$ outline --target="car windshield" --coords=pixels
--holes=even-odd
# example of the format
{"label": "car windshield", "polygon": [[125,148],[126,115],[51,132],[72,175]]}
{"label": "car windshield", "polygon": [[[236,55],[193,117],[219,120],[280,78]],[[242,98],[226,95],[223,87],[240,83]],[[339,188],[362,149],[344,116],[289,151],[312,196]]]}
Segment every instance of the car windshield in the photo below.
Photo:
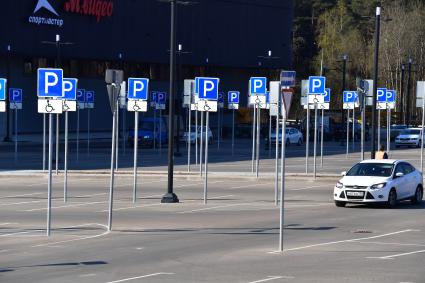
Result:
{"label": "car windshield", "polygon": [[393,169],[393,164],[381,163],[359,163],[352,167],[345,176],[369,176],[384,177],[390,177]]}
{"label": "car windshield", "polygon": [[142,122],[139,124],[139,128],[142,130],[149,131],[153,131],[154,129],[154,123],[152,122]]}
{"label": "car windshield", "polygon": [[420,130],[403,130],[401,133],[401,135],[418,135],[420,134]]}

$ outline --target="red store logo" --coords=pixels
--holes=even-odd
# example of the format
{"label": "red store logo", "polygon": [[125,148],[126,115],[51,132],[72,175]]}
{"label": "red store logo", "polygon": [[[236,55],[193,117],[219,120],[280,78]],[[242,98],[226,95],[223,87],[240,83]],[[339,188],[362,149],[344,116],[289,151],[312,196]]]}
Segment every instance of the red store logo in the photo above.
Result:
{"label": "red store logo", "polygon": [[92,16],[96,17],[98,23],[103,17],[111,17],[113,14],[113,1],[109,0],[67,0],[64,4],[64,8],[66,12],[79,14],[88,16]]}

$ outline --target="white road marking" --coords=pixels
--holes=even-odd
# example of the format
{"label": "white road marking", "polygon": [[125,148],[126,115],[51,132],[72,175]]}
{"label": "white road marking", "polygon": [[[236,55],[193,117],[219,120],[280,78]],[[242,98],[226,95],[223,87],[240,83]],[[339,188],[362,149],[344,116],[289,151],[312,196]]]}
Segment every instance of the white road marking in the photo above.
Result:
{"label": "white road marking", "polygon": [[236,203],[238,204],[233,204],[217,206],[204,208],[191,210],[187,211],[177,212],[180,214],[190,213],[202,211],[211,210],[221,208],[223,208],[235,206],[248,205],[253,204],[251,203]]}
{"label": "white road marking", "polygon": [[25,231],[17,232],[6,234],[4,234],[0,235],[0,237],[14,236],[17,235],[26,234],[38,231],[42,232],[44,230],[34,230],[32,231]]}
{"label": "white road marking", "polygon": [[292,279],[295,277],[289,276],[268,276],[267,278],[249,282],[250,283],[257,283],[270,281],[280,279]]}
{"label": "white road marking", "polygon": [[122,279],[114,281],[110,281],[106,283],[116,283],[128,281],[133,280],[144,278],[152,277],[162,275],[174,275],[174,273],[158,272],[160,273],[156,273],[145,275],[134,277]]}
{"label": "white road marking", "polygon": [[425,253],[425,250],[418,250],[420,251],[416,251],[403,253],[392,255],[380,257],[368,257],[366,258],[383,259],[392,259],[394,258],[403,256],[416,254],[421,253]]}
{"label": "white road marking", "polygon": [[97,275],[93,273],[91,274],[83,274],[78,277],[82,277],[80,278],[88,277],[92,277]]}
{"label": "white road marking", "polygon": [[16,195],[6,196],[0,197],[0,199],[13,198],[21,197],[26,196],[30,196],[44,194],[46,193],[38,192],[40,193],[34,193],[24,194]]}
{"label": "white road marking", "polygon": [[109,193],[98,193],[98,194],[82,195],[74,196],[70,196],[70,198],[78,198],[87,197],[98,196],[102,195],[106,195]]}
{"label": "white road marking", "polygon": [[0,223],[0,226],[13,225],[20,224],[18,223]]}
{"label": "white road marking", "polygon": [[[293,248],[288,249],[284,250],[284,252],[293,251],[311,248],[336,244],[343,243],[360,241],[365,240],[380,238],[393,235],[410,232],[418,231],[420,230],[408,229],[407,230],[403,230],[385,234],[368,237],[351,239],[345,240],[335,241],[323,243],[315,244],[304,246]],[[272,254],[281,253],[279,252],[281,251],[275,251],[271,252],[268,253]]]}
{"label": "white road marking", "polygon": [[368,242],[363,241],[359,241],[358,243],[369,244],[386,245],[390,245],[405,246],[409,246],[424,247],[425,245],[425,244],[418,244],[402,243],[394,243],[378,242],[374,242],[366,241]]}
{"label": "white road marking", "polygon": [[217,199],[225,198],[229,197],[233,197],[235,195],[224,195],[220,196],[212,197],[208,198],[208,200]]}
{"label": "white road marking", "polygon": [[273,183],[263,183],[259,184],[252,184],[250,185],[236,186],[228,188],[229,189],[237,189],[241,188],[252,187],[261,186],[275,184]]}
{"label": "white road marking", "polygon": [[[63,208],[76,207],[90,205],[95,204],[106,203],[109,201],[102,201],[100,202],[87,202],[75,204],[69,205],[55,206],[51,207],[52,209]],[[43,207],[45,208],[39,208],[27,210],[20,210],[23,212],[27,212],[38,211],[47,210],[47,207]]]}
{"label": "white road marking", "polygon": [[[113,211],[130,210],[128,209],[142,208],[147,207],[158,206],[162,204],[163,203],[157,203],[153,204],[147,204],[138,206],[134,206],[118,208],[113,209]],[[100,211],[96,211],[99,212],[107,212],[110,210],[102,210]]]}
{"label": "white road marking", "polygon": [[0,204],[0,206],[5,206],[18,205],[23,204],[38,203],[47,201],[45,200],[39,200],[37,201],[30,201],[22,202],[12,203],[8,203]]}
{"label": "white road marking", "polygon": [[288,189],[291,191],[296,191],[305,190],[313,188],[322,187],[327,187],[327,185],[315,185],[317,186],[312,186],[300,188],[292,189]]}
{"label": "white road marking", "polygon": [[53,246],[57,246],[57,244],[60,244],[72,242],[84,240],[98,238],[106,235],[110,233],[111,232],[107,230],[108,228],[107,226],[102,224],[96,223],[87,223],[89,224],[84,224],[80,225],[72,226],[64,228],[58,228],[61,229],[65,229],[74,228],[91,226],[95,225],[96,226],[100,226],[106,229],[106,231],[100,234],[95,235],[91,236],[81,237],[76,239],[66,240],[37,245],[31,246],[32,248],[36,247]]}

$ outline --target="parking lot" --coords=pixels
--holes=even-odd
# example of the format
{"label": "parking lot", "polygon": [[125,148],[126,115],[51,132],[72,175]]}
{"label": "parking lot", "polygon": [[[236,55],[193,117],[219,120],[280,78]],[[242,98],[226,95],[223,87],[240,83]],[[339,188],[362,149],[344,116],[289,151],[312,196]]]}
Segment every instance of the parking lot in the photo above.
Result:
{"label": "parking lot", "polygon": [[[204,206],[202,199],[202,180],[197,176],[182,176],[175,179],[175,191],[180,199],[178,204],[161,204],[160,199],[166,190],[166,176],[140,176],[137,203],[132,203],[132,176],[119,175],[116,184],[112,232],[107,232],[107,218],[109,179],[107,175],[71,174],[69,178],[69,198],[67,203],[62,202],[63,176],[54,176],[51,238],[46,236],[47,177],[37,174],[14,173],[1,175],[0,210],[1,256],[0,281],[7,282],[252,282],[424,282],[425,234],[424,204],[414,206],[407,202],[392,210],[377,206],[350,205],[344,209],[335,207],[332,197],[333,186],[339,177],[320,178],[314,182],[311,177],[288,177],[285,190],[285,216],[284,253],[277,252],[279,232],[279,210],[274,203],[274,181],[267,176],[256,178],[235,174],[224,177],[211,175],[209,186],[209,202]],[[295,157],[289,163],[299,163]]]}

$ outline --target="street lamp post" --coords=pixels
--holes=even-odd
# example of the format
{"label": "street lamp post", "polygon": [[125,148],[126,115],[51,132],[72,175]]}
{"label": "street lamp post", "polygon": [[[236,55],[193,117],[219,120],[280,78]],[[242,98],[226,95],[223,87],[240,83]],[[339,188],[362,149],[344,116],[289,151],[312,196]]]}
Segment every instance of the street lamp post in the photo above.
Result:
{"label": "street lamp post", "polygon": [[400,123],[404,124],[406,123],[405,108],[404,110],[405,104],[404,99],[404,88],[405,70],[405,66],[403,63],[401,66],[401,81],[400,98],[401,98],[400,101],[401,103],[400,108],[402,111],[402,115],[400,115],[399,120]]}
{"label": "street lamp post", "polygon": [[176,55],[176,10],[177,0],[170,0],[171,15],[171,19],[170,50],[170,84],[169,91],[170,95],[168,130],[168,180],[167,193],[162,197],[161,202],[164,203],[175,203],[180,201],[177,196],[173,191],[173,174],[174,158],[173,154],[174,148],[174,111],[175,103],[174,105],[175,89],[175,79],[176,61],[175,63]]}
{"label": "street lamp post", "polygon": [[[7,68],[6,72],[7,86],[5,99],[6,103],[6,109],[8,109],[9,107],[10,102],[9,99],[9,94],[8,96],[10,85],[11,85],[10,80],[10,71],[11,51],[11,45],[8,45],[7,48]],[[9,142],[10,140],[10,111],[8,111],[6,110],[6,135],[4,139],[4,142]]]}
{"label": "street lamp post", "polygon": [[[345,91],[346,79],[346,68],[348,56],[347,54],[344,54],[342,64],[343,62],[342,79],[342,92]],[[341,96],[341,130],[343,126],[345,118],[343,117],[345,116],[344,109],[343,96]],[[341,135],[341,145],[343,144],[342,137]],[[346,131],[348,132],[349,129],[347,127]],[[348,120],[348,117],[347,118]]]}
{"label": "street lamp post", "polygon": [[376,145],[376,99],[377,95],[378,77],[379,55],[379,49],[380,29],[380,25],[381,7],[376,7],[375,33],[374,37],[375,37],[374,63],[374,78],[372,104],[372,131],[371,144],[372,142],[371,151],[371,159],[375,159]]}
{"label": "street lamp post", "polygon": [[407,86],[406,105],[406,125],[409,127],[411,120],[411,105],[410,101],[411,83],[412,64],[412,60],[410,57],[408,60],[408,75]]}

